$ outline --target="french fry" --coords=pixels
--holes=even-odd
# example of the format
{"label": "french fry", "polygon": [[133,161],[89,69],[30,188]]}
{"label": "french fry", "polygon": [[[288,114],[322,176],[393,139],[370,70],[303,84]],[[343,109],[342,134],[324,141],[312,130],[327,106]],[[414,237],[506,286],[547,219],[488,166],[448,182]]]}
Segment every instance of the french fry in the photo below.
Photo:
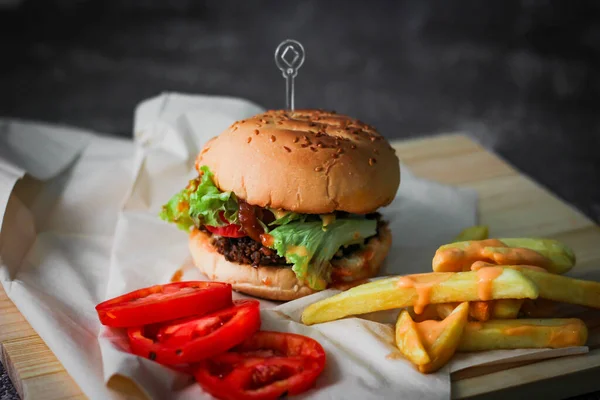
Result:
{"label": "french fry", "polygon": [[569,319],[527,319],[493,320],[486,322],[471,322],[467,323],[458,346],[458,352],[467,352],[504,349],[540,348],[560,348],[572,346],[581,346],[586,343],[588,331],[586,325],[579,319],[573,318]]}
{"label": "french fry", "polygon": [[396,345],[402,354],[410,361],[417,366],[427,364],[431,362],[430,358],[422,343],[415,323],[407,310],[403,310],[400,314],[396,323],[395,332]]}
{"label": "french fry", "polygon": [[403,355],[416,365],[419,370],[424,373],[434,372],[447,363],[454,354],[467,321],[468,311],[468,302],[460,304],[444,321],[426,321],[419,323],[414,322],[407,311],[403,311],[396,322],[396,344]]}
{"label": "french fry", "polygon": [[433,305],[436,309],[438,316],[440,319],[444,319],[448,317],[460,303],[440,303],[442,304],[437,304]]}
{"label": "french fry", "polygon": [[[469,303],[469,317],[474,320],[484,322],[493,319],[512,319],[517,318],[522,303],[524,299],[500,299],[493,301],[477,301]],[[441,304],[430,305],[435,308],[438,318],[443,319],[447,317],[459,303],[444,303]],[[429,319],[434,319],[430,317]]]}
{"label": "french fry", "polygon": [[518,266],[504,266],[502,267],[517,270],[530,279],[539,288],[539,297],[544,299],[596,308],[600,308],[600,282],[581,280],[525,268],[517,265]]}
{"label": "french fry", "polygon": [[517,318],[521,309],[524,299],[501,299],[496,301],[495,301],[493,305],[492,316],[495,319],[513,319]]}
{"label": "french fry", "polygon": [[472,226],[463,230],[454,238],[453,242],[458,242],[478,240],[483,240],[488,238],[488,233],[489,231],[488,226],[482,225],[475,225],[477,226]]}
{"label": "french fry", "polygon": [[[441,333],[436,338],[434,334],[431,338],[425,339],[425,336],[430,335],[436,330],[421,333],[421,338],[425,343],[425,347],[431,360],[430,363],[418,366],[419,371],[423,373],[431,373],[436,371],[448,362],[455,353],[459,343],[465,326],[467,322],[469,308],[468,303],[464,302],[455,309],[447,318],[440,322],[433,321],[433,324],[439,324],[442,329]],[[421,325],[421,326],[425,332],[427,325]],[[420,324],[427,324],[425,322]]]}
{"label": "french fry", "polygon": [[[481,300],[480,295],[480,283],[477,271],[455,273],[431,273],[412,275],[378,280],[355,287],[331,297],[312,304],[303,311],[302,318],[303,323],[308,325],[335,320],[351,315],[358,315],[376,311],[413,306],[421,308],[428,304],[433,304]],[[520,272],[505,267],[490,283],[489,290],[490,300],[508,298],[538,298],[538,288]]]}
{"label": "french fry", "polygon": [[[492,309],[494,302],[482,301],[474,301],[469,303],[469,318],[479,321],[486,321],[490,319],[492,315]],[[458,303],[444,303],[442,304],[435,304],[437,315],[439,318],[443,319],[450,315],[455,308],[460,304]]]}
{"label": "french fry", "polygon": [[436,252],[432,262],[433,270],[437,272],[457,272],[469,269],[474,262],[484,261],[499,265],[532,265],[541,267],[553,273],[562,274],[570,270],[575,264],[575,256],[571,249],[557,241],[549,239],[515,238],[493,239],[466,241],[448,244],[440,247]]}
{"label": "french fry", "polygon": [[[436,308],[437,305],[433,304],[428,304],[430,305],[425,306],[422,313],[418,314],[415,312],[413,307],[408,307],[407,310],[411,317],[414,322],[421,322],[427,320],[431,320],[442,319],[444,318],[439,317],[438,312]],[[453,310],[450,310],[449,314]],[[451,308],[454,309],[455,307]]]}
{"label": "french fry", "polygon": [[493,302],[487,301],[477,301],[469,303],[469,316],[474,319],[478,321],[484,322],[489,320],[491,316],[492,312]]}

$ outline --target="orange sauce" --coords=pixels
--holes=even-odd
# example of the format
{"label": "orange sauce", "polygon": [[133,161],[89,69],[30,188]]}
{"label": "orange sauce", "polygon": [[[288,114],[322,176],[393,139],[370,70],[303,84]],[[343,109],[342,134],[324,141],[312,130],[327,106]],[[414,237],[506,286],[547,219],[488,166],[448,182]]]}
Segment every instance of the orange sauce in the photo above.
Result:
{"label": "orange sauce", "polygon": [[179,282],[181,281],[186,270],[192,268],[193,266],[189,264],[184,264],[177,270],[175,272],[172,276],[170,280],[170,282]]}
{"label": "orange sauce", "polygon": [[487,259],[492,260],[497,264],[502,265],[529,265],[546,266],[550,263],[547,258],[533,250],[524,248],[511,248],[503,246],[503,250],[497,249],[492,250],[488,248],[482,249],[481,256]]}
{"label": "orange sauce", "polygon": [[477,270],[478,286],[478,297],[482,300],[491,300],[493,296],[492,295],[492,287],[493,281],[503,273],[503,267],[493,267],[481,268]]}
{"label": "orange sauce", "polygon": [[431,293],[432,287],[448,279],[451,276],[447,274],[437,274],[422,274],[403,276],[399,278],[396,284],[399,288],[414,288],[417,294],[417,298],[413,305],[414,311],[417,314],[421,314],[430,302]]}
{"label": "orange sauce", "polygon": [[449,317],[442,321],[427,320],[417,323],[416,324],[417,331],[422,342],[426,349],[431,348],[435,342],[441,335],[445,329],[447,324],[451,317]]}
{"label": "orange sauce", "polygon": [[262,283],[266,285],[266,286],[270,286],[271,284],[271,279],[269,277],[265,277],[261,279]]}
{"label": "orange sauce", "polygon": [[189,208],[189,203],[186,201],[182,201],[177,204],[177,211],[182,212],[184,212],[188,210]]}
{"label": "orange sauce", "polygon": [[548,272],[546,269],[538,266],[530,265],[519,265],[519,268],[532,270],[533,271],[544,272]]}
{"label": "orange sauce", "polygon": [[274,244],[274,239],[272,235],[265,233],[264,233],[260,235],[261,244],[263,245],[263,246],[271,248]]}
{"label": "orange sauce", "polygon": [[170,280],[170,282],[180,282],[182,278],[183,274],[183,270],[182,269],[178,269],[173,275]]}
{"label": "orange sauce", "polygon": [[547,258],[533,250],[525,248],[512,248],[507,246],[497,238],[477,241],[470,241],[466,247],[462,248],[454,247],[438,250],[434,257],[433,263],[441,271],[447,271],[456,272],[469,270],[472,264],[479,261],[484,261],[498,265],[536,265],[541,267],[545,267],[549,265],[551,261]]}
{"label": "orange sauce", "polygon": [[482,259],[481,253],[485,247],[506,247],[502,242],[496,239],[486,239],[488,240],[472,241],[463,249],[454,247],[446,249],[438,250],[435,255],[433,263],[439,265],[443,271],[456,272],[469,270],[470,267],[473,263]]}
{"label": "orange sauce", "polygon": [[287,251],[287,253],[297,255],[301,257],[305,257],[308,256],[308,251],[306,247],[304,246],[290,246],[290,247]]}
{"label": "orange sauce", "polygon": [[473,271],[477,271],[483,268],[496,266],[495,265],[487,262],[481,261],[477,261],[472,264],[470,269]]}
{"label": "orange sauce", "polygon": [[583,337],[581,333],[584,328],[579,320],[569,320],[563,325],[548,326],[538,325],[527,325],[517,326],[510,328],[503,329],[503,334],[507,336],[526,336],[531,338],[538,337],[539,333],[536,336],[536,331],[544,330],[548,332],[548,336],[545,343],[540,347],[560,348],[583,345],[582,341]]}

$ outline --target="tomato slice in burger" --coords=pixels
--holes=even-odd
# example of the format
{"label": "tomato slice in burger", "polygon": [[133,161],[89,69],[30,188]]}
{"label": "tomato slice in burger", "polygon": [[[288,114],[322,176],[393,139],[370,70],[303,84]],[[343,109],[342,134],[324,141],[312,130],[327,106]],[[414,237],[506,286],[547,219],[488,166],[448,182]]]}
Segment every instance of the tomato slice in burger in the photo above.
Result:
{"label": "tomato slice in burger", "polygon": [[240,225],[232,224],[220,227],[210,226],[206,226],[207,230],[216,235],[233,238],[238,238],[247,236],[246,234]]}
{"label": "tomato slice in burger", "polygon": [[259,302],[255,300],[238,300],[230,307],[207,315],[168,322],[161,324],[132,328],[128,329],[128,334],[131,350],[134,354],[151,359],[166,365],[176,365],[196,362],[227,351],[249,337],[260,328],[260,317]]}
{"label": "tomato slice in burger", "polygon": [[295,395],[312,388],[316,379],[324,369],[326,358],[325,352],[320,344],[311,338],[295,334],[275,332],[260,331],[230,351],[201,362],[194,375],[198,383],[210,394],[220,399],[249,399],[256,400],[275,399],[288,395]]}
{"label": "tomato slice in burger", "polygon": [[225,217],[222,211],[219,214],[220,218],[224,223],[228,223],[228,225],[218,227],[216,226],[206,226],[206,229],[212,233],[220,236],[234,238],[238,238],[243,237],[247,235],[242,226],[235,224],[231,224]]}
{"label": "tomato slice in burger", "polygon": [[232,302],[232,289],[230,284],[218,282],[189,281],[158,285],[134,291],[103,302],[95,307],[102,324],[113,327],[129,327],[145,325],[189,316],[206,314],[230,306]]}

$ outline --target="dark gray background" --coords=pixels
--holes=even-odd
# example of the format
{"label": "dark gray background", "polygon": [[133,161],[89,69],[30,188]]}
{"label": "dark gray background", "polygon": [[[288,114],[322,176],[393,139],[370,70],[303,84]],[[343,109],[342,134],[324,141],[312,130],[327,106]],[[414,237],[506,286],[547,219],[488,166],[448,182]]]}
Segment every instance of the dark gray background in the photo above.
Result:
{"label": "dark gray background", "polygon": [[[24,2],[19,8],[0,10],[0,115],[68,124],[123,136],[131,136],[133,106],[141,100],[164,91],[219,94],[244,97],[270,108],[283,107],[284,82],[274,65],[272,55],[277,44],[287,37],[302,41],[308,57],[299,74],[296,106],[333,109],[366,120],[391,139],[455,131],[468,133],[594,219],[600,222],[600,117],[598,113],[600,86],[600,1],[466,1],[216,1],[183,0],[107,1],[42,0]],[[8,394],[0,393],[0,400],[11,398],[13,390],[3,381]]]}

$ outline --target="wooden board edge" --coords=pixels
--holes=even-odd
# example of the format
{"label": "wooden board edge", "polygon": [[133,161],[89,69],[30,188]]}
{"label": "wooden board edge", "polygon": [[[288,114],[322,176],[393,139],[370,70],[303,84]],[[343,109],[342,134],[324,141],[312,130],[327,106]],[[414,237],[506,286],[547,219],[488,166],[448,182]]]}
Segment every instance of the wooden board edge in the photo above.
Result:
{"label": "wooden board edge", "polygon": [[[574,396],[592,391],[600,390],[600,380],[596,379],[588,385],[580,388],[576,385],[565,385],[564,380],[570,381],[576,379],[578,383],[582,381],[580,375],[593,373],[596,377],[600,370],[600,349],[595,349],[586,354],[554,358],[471,378],[456,381],[452,383],[452,399],[478,399],[482,397],[507,398],[519,392],[522,397],[525,390],[530,391],[526,398],[558,398]],[[545,370],[545,379],[536,379],[541,369]],[[554,394],[560,392],[559,397]],[[548,388],[556,386],[553,390]],[[545,382],[544,386],[539,384]]]}

